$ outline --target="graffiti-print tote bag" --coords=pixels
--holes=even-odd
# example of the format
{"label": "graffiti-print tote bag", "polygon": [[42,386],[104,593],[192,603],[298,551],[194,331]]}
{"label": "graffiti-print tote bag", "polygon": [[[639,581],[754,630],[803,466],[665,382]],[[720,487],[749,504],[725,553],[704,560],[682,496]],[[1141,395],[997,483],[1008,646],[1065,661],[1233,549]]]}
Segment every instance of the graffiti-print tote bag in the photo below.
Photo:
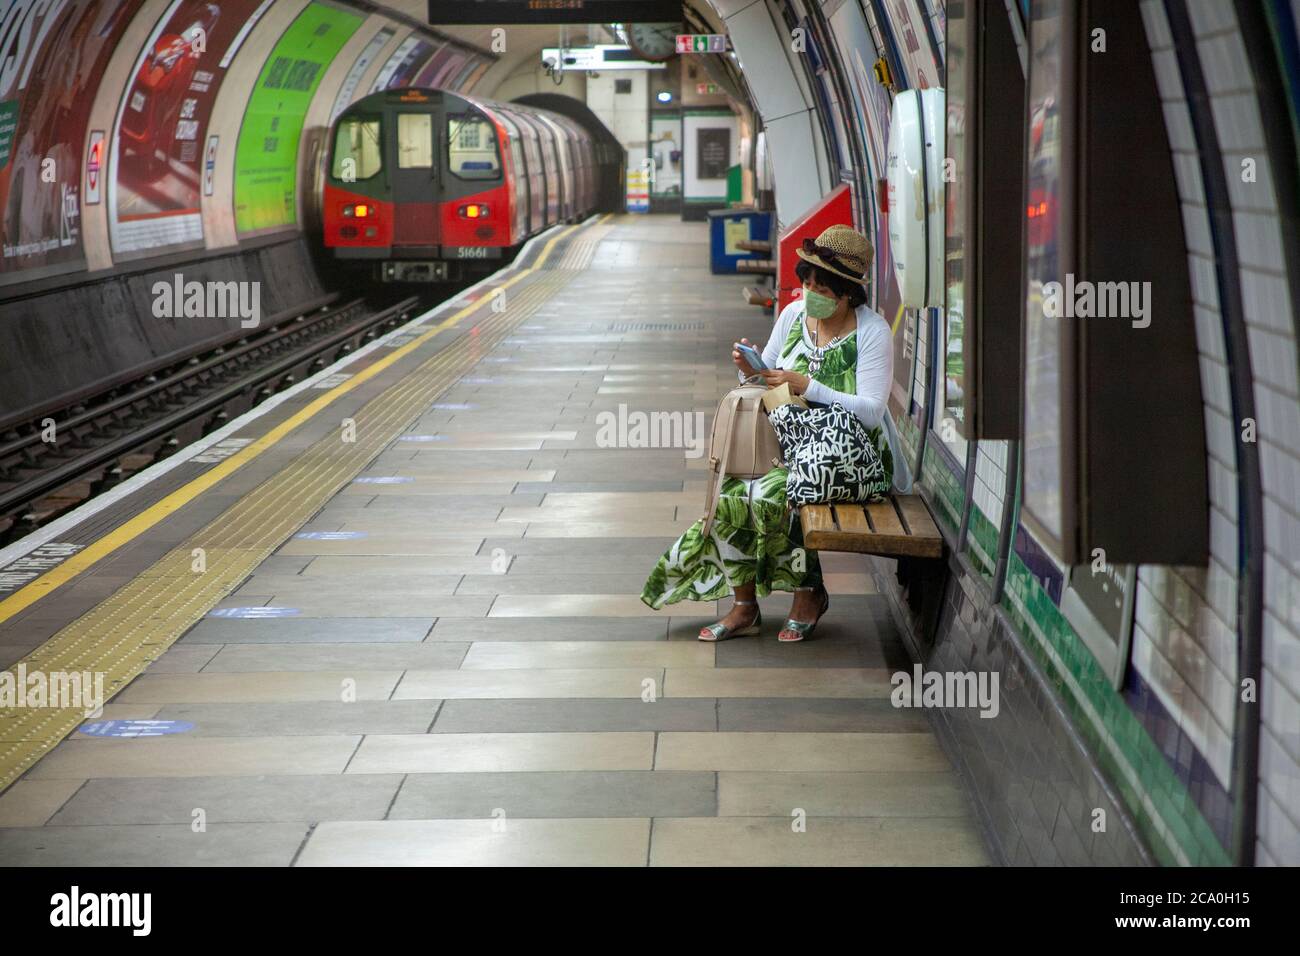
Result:
{"label": "graffiti-print tote bag", "polygon": [[891,483],[879,453],[865,425],[841,404],[804,408],[791,404],[779,406],[768,415],[781,446],[789,473],[786,488],[788,502],[794,506],[839,502],[862,503],[888,494]]}

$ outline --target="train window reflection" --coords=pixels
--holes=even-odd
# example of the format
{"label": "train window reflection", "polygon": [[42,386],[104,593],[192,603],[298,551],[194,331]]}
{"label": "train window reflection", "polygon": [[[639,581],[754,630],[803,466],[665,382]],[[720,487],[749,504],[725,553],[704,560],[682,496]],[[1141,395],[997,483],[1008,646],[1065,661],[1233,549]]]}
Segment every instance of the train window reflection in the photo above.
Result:
{"label": "train window reflection", "polygon": [[500,172],[496,133],[491,123],[482,114],[472,113],[448,114],[448,162],[450,170],[461,179],[497,179]]}
{"label": "train window reflection", "polygon": [[428,112],[398,113],[397,160],[399,168],[433,168],[433,116]]}
{"label": "train window reflection", "polygon": [[332,172],[333,178],[347,182],[369,179],[382,169],[382,154],[380,134],[381,120],[374,116],[353,116],[344,118],[339,122],[334,145]]}
{"label": "train window reflection", "polygon": [[1041,291],[1048,282],[1059,281],[1065,241],[1060,215],[1065,197],[1066,159],[1062,147],[1061,91],[1069,88],[1062,71],[1071,67],[1063,58],[1062,13],[1060,5],[1044,3],[1035,6],[1030,34],[1031,66],[1029,73],[1029,124],[1025,226],[1028,288],[1025,316],[1024,360],[1025,364],[1023,474],[1023,515],[1035,530],[1055,542],[1058,553],[1064,549],[1063,541],[1071,530],[1064,514],[1067,499],[1062,489],[1071,487],[1065,456],[1070,452],[1066,429],[1069,411],[1061,402],[1071,387],[1066,378],[1068,342],[1057,320],[1046,316]]}
{"label": "train window reflection", "polygon": [[[939,345],[938,373],[940,377],[934,420],[940,438],[964,466],[967,453],[965,433],[964,322],[967,293],[965,279],[967,231],[972,226],[967,221],[967,177],[959,175],[946,185],[945,206],[945,273],[946,295]],[[957,170],[967,169],[966,111],[967,105],[967,59],[966,34],[969,28],[963,20],[974,13],[958,10],[949,38],[946,101],[946,139],[948,155]]]}

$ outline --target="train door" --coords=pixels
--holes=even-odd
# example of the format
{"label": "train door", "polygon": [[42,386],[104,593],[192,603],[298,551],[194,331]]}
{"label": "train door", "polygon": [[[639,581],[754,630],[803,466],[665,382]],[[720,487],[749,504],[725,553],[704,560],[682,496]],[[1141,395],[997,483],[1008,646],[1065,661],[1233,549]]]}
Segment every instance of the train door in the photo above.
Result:
{"label": "train door", "polygon": [[553,138],[556,151],[556,158],[560,188],[558,192],[557,218],[563,220],[571,220],[574,215],[575,172],[570,149],[571,143],[568,130],[557,121],[544,115],[539,118]]}
{"label": "train door", "polygon": [[390,159],[392,174],[392,194],[395,204],[393,246],[406,248],[434,246],[439,243],[437,156],[436,144],[437,114],[426,107],[422,110],[395,110],[393,118],[395,134],[392,139],[394,154]]}
{"label": "train door", "polygon": [[547,174],[547,225],[556,223],[560,219],[562,205],[563,187],[558,154],[558,138],[549,125],[539,121],[538,126],[542,147],[544,164]]}
{"label": "train door", "polygon": [[530,187],[523,142],[515,114],[498,107],[494,110],[507,133],[510,158],[509,174],[513,190],[515,212],[512,222],[512,240],[516,244],[529,234],[528,223],[530,204]]}
{"label": "train door", "polygon": [[538,232],[545,228],[551,221],[548,216],[548,198],[552,191],[550,165],[545,157],[544,148],[545,138],[535,117],[529,113],[519,111],[519,117],[522,131],[526,140],[525,145],[532,188],[532,216],[530,232]]}

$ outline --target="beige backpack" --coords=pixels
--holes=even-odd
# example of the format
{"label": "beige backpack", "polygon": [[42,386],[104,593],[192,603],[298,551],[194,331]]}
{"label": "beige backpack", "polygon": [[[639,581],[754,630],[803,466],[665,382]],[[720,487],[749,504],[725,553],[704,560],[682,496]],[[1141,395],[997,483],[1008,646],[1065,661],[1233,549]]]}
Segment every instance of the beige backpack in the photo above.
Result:
{"label": "beige backpack", "polygon": [[758,478],[782,463],[782,454],[778,440],[764,408],[763,397],[768,390],[764,385],[747,383],[729,391],[720,402],[713,420],[709,457],[709,478],[706,488],[706,512],[703,518],[702,534],[708,535],[714,520],[720,490],[724,477]]}

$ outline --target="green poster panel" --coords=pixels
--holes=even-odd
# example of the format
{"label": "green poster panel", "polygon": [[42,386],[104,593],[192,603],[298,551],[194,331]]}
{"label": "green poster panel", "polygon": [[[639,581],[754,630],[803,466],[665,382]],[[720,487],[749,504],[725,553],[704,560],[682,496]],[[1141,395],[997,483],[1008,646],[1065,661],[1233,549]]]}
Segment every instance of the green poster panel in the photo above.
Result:
{"label": "green poster panel", "polygon": [[249,101],[241,127],[237,147],[235,173],[235,207],[237,231],[241,233],[296,224],[297,153],[306,111],[325,71],[344,44],[359,27],[364,18],[349,12],[314,2],[308,5],[283,34],[264,66]]}

